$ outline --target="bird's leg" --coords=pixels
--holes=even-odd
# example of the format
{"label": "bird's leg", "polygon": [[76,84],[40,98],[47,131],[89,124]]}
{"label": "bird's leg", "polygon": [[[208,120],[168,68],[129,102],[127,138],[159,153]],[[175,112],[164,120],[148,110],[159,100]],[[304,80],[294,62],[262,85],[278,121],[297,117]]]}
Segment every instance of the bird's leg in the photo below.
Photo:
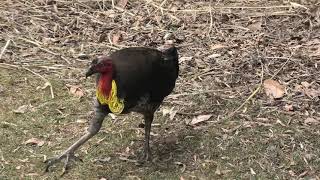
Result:
{"label": "bird's leg", "polygon": [[144,160],[147,161],[151,160],[151,152],[149,144],[150,137],[151,125],[153,121],[154,115],[153,113],[146,113],[145,115],[144,113],[145,129],[145,135],[144,152]]}
{"label": "bird's leg", "polygon": [[101,127],[103,121],[106,115],[107,115],[103,110],[98,107],[96,107],[95,110],[95,117],[90,121],[90,125],[88,129],[88,132],[84,135],[77,141],[66,150],[60,155],[56,157],[51,158],[46,160],[45,163],[47,164],[46,167],[45,171],[48,172],[49,168],[54,164],[61,161],[61,160],[65,158],[64,168],[63,169],[63,174],[65,173],[68,168],[69,163],[70,159],[78,159],[74,156],[74,152],[82,145],[96,134],[98,133]]}

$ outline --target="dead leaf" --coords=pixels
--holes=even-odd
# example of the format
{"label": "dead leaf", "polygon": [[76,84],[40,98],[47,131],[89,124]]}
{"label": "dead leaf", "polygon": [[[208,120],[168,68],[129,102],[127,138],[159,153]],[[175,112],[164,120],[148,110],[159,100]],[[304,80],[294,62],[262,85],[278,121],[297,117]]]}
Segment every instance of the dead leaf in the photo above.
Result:
{"label": "dead leaf", "polygon": [[172,40],[166,40],[164,45],[166,45],[164,46],[168,48],[167,49],[173,46],[174,45],[174,41]]}
{"label": "dead leaf", "polygon": [[83,91],[80,87],[81,86],[71,85],[67,85],[68,88],[69,86],[69,92],[75,96],[79,97],[79,98],[83,96],[84,96],[84,92]]}
{"label": "dead leaf", "polygon": [[115,114],[111,113],[109,113],[109,116],[113,119],[111,120],[115,120],[117,117]]}
{"label": "dead leaf", "polygon": [[252,175],[256,175],[255,171],[251,168],[250,167],[250,172]]}
{"label": "dead leaf", "polygon": [[196,64],[198,68],[203,68],[207,67],[207,64],[201,59],[195,59],[194,61]]}
{"label": "dead leaf", "polygon": [[308,88],[312,85],[310,83],[303,81],[305,82],[301,82],[301,85],[306,88]]}
{"label": "dead leaf", "polygon": [[85,119],[77,119],[76,122],[82,124],[86,123],[88,121]]}
{"label": "dead leaf", "polygon": [[231,170],[227,170],[229,169],[225,170],[222,170],[221,173],[223,174],[227,174],[233,171]]}
{"label": "dead leaf", "polygon": [[300,93],[304,93],[304,89],[302,85],[296,85],[294,89],[295,91]]}
{"label": "dead leaf", "polygon": [[114,44],[118,44],[121,38],[121,34],[119,33],[115,34],[114,34],[112,38],[112,43]]}
{"label": "dead leaf", "polygon": [[215,173],[217,175],[222,175],[220,168],[217,166]]}
{"label": "dead leaf", "polygon": [[19,161],[25,163],[30,162],[28,158],[24,158],[26,159],[18,159]]}
{"label": "dead leaf", "polygon": [[164,40],[168,40],[172,38],[173,36],[173,34],[169,32],[170,33],[166,33],[163,38]]}
{"label": "dead leaf", "polygon": [[23,105],[19,107],[17,108],[19,109],[13,110],[14,113],[21,114],[25,113],[29,111],[34,111],[33,108],[33,106],[29,105]]}
{"label": "dead leaf", "polygon": [[44,141],[37,138],[32,138],[24,142],[25,145],[36,145],[40,147],[44,145],[45,142]]}
{"label": "dead leaf", "polygon": [[294,110],[293,105],[289,104],[285,104],[284,109],[286,111],[293,111]]}
{"label": "dead leaf", "polygon": [[180,64],[181,62],[188,61],[192,60],[193,57],[183,57],[179,58],[179,60]]}
{"label": "dead leaf", "polygon": [[276,123],[279,124],[284,127],[286,126],[281,120],[277,119]]}
{"label": "dead leaf", "polygon": [[255,22],[247,26],[247,28],[253,31],[256,31],[261,30],[262,22],[260,21],[256,21],[258,22]]}
{"label": "dead leaf", "polygon": [[285,89],[284,86],[280,85],[280,83],[276,81],[271,79],[266,79],[268,80],[265,80],[263,84],[265,91],[267,95],[268,96],[272,98],[279,99],[277,98],[281,98],[283,97],[285,93]]}
{"label": "dead leaf", "polygon": [[311,87],[313,83],[303,82],[301,82],[301,85],[296,85],[295,87],[295,91],[306,95],[311,98],[319,97],[320,95],[320,89],[315,89],[311,88]]}
{"label": "dead leaf", "polygon": [[179,141],[178,140],[177,136],[173,135],[166,137],[164,140],[165,143],[168,144],[175,144]]}
{"label": "dead leaf", "polygon": [[171,109],[165,108],[163,108],[162,113],[163,116],[167,115],[168,114],[169,114]]}
{"label": "dead leaf", "polygon": [[211,59],[216,58],[221,56],[221,54],[212,54],[210,55],[206,58]]}
{"label": "dead leaf", "polygon": [[216,44],[214,45],[213,45],[209,48],[212,50],[222,49],[227,47],[229,47],[221,44]]}
{"label": "dead leaf", "polygon": [[175,108],[173,107],[170,109],[164,108],[162,111],[163,116],[167,116],[165,115],[169,114],[169,119],[172,120],[173,120],[175,116],[178,111],[173,109]]}
{"label": "dead leaf", "polygon": [[119,0],[119,3],[118,1],[117,6],[122,8],[123,10],[127,4],[128,0]]}
{"label": "dead leaf", "polygon": [[296,163],[291,155],[290,160],[290,166],[295,166],[296,164]]}
{"label": "dead leaf", "polygon": [[207,114],[209,115],[200,115],[192,119],[193,120],[189,123],[192,125],[195,125],[201,122],[209,120],[212,116],[212,114]]}
{"label": "dead leaf", "polygon": [[127,158],[127,157],[120,156],[119,159],[123,161],[126,161],[135,163],[138,161],[136,160]]}
{"label": "dead leaf", "polygon": [[173,120],[175,116],[178,111],[176,110],[172,111],[170,113],[169,119],[172,120]]}
{"label": "dead leaf", "polygon": [[291,176],[296,176],[296,174],[291,170],[288,171]]}
{"label": "dead leaf", "polygon": [[320,46],[319,48],[309,55],[311,57],[320,57]]}
{"label": "dead leaf", "polygon": [[77,59],[78,58],[82,60],[86,59],[90,59],[90,55],[83,53],[81,53],[77,55]]}
{"label": "dead leaf", "polygon": [[309,9],[305,6],[294,2],[290,2],[290,5],[295,8],[302,8],[307,10]]}
{"label": "dead leaf", "polygon": [[39,176],[39,174],[37,173],[30,173],[26,174],[26,176]]}
{"label": "dead leaf", "polygon": [[309,118],[305,119],[304,123],[307,124],[319,124],[319,120],[314,118],[308,117]]}
{"label": "dead leaf", "polygon": [[305,93],[308,97],[312,98],[319,97],[320,95],[320,90],[310,89],[305,89]]}
{"label": "dead leaf", "polygon": [[98,162],[105,163],[110,161],[111,159],[111,157],[106,157],[101,159],[96,159],[93,161]]}
{"label": "dead leaf", "polygon": [[307,46],[311,46],[320,44],[320,39],[312,39],[306,43]]}
{"label": "dead leaf", "polygon": [[173,163],[181,167],[181,172],[184,172],[186,167],[186,165],[180,162],[175,162]]}

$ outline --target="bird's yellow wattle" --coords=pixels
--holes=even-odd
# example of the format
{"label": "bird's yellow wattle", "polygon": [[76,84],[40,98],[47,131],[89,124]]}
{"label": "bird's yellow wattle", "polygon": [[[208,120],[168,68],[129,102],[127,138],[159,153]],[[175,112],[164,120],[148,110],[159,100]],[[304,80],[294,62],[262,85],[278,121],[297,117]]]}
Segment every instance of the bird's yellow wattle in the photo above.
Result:
{"label": "bird's yellow wattle", "polygon": [[96,96],[99,102],[103,105],[108,105],[109,108],[111,112],[115,114],[119,114],[123,111],[124,107],[124,101],[118,98],[117,95],[117,86],[115,81],[113,80],[112,79],[112,84],[110,92],[108,96],[105,95],[99,87],[98,87],[96,92]]}

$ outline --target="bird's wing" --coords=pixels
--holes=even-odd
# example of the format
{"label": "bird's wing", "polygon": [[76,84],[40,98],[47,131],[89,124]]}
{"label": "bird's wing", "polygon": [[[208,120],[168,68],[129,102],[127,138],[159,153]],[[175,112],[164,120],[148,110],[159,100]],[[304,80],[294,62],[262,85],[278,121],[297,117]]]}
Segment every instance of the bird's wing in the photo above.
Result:
{"label": "bird's wing", "polygon": [[154,81],[154,74],[157,74],[157,69],[158,65],[162,58],[162,53],[156,50],[147,48],[127,48],[117,51],[110,55],[111,58],[115,67],[115,72],[114,77],[117,83],[118,87],[118,93],[119,97],[127,100],[132,101],[138,100],[141,96],[143,96],[147,93],[149,93],[152,88]]}

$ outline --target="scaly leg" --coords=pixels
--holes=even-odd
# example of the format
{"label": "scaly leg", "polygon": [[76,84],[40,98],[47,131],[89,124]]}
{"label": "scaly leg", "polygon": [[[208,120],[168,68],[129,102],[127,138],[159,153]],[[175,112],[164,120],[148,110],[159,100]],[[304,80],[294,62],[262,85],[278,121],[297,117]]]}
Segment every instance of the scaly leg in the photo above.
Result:
{"label": "scaly leg", "polygon": [[68,168],[69,163],[70,159],[78,159],[74,156],[74,152],[82,145],[96,134],[98,133],[101,127],[103,121],[107,113],[104,112],[104,110],[96,106],[95,111],[95,117],[91,120],[90,125],[88,129],[88,132],[84,135],[77,141],[66,150],[60,155],[59,156],[48,159],[44,162],[48,165],[46,165],[45,171],[48,172],[49,168],[54,164],[61,161],[61,160],[65,158],[66,159],[64,164],[63,173],[64,174],[65,174]]}
{"label": "scaly leg", "polygon": [[150,137],[151,125],[153,121],[154,116],[153,111],[152,113],[148,113],[144,114],[145,126],[145,135],[144,152],[144,160],[146,161],[150,161],[151,159],[151,152],[149,144]]}

